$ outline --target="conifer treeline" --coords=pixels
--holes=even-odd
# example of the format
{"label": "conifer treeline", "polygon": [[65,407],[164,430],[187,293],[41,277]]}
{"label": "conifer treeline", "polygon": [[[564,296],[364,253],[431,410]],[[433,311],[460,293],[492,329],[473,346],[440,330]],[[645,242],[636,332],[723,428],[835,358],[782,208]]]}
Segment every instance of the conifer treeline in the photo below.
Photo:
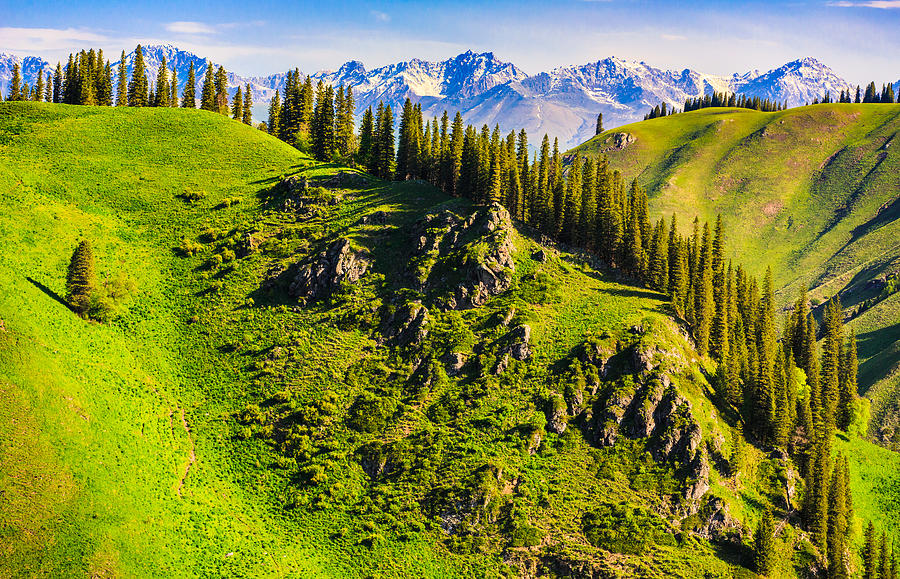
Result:
{"label": "conifer treeline", "polygon": [[[58,63],[54,75],[40,76],[34,87],[22,84],[20,65],[15,63],[7,101],[27,100],[82,105],[147,107],[174,107],[197,108],[194,63],[191,62],[181,98],[179,100],[177,70],[173,67],[170,71],[164,55],[159,65],[155,86],[150,87],[142,47],[137,45],[130,79],[127,73],[124,50],[122,51],[116,74],[114,92],[113,73],[109,60],[104,60],[103,50],[89,49],[70,56],[65,67]],[[247,124],[251,124],[252,93],[248,83],[243,91],[239,87],[234,103],[229,108],[227,71],[220,66],[214,72],[212,65],[208,63],[200,100],[200,108],[228,115]]]}
{"label": "conifer treeline", "polygon": [[855,97],[851,96],[850,91],[842,91],[838,102],[843,103],[878,103],[891,104],[900,101],[896,98],[893,83],[883,83],[880,93],[874,81],[869,83],[863,93],[859,84],[856,88]]}
{"label": "conifer treeline", "polygon": [[787,102],[781,103],[766,98],[752,97],[741,94],[722,92],[715,92],[699,97],[686,99],[683,109],[670,108],[665,102],[657,105],[644,116],[644,120],[653,119],[683,112],[688,112],[713,107],[722,107],[743,108],[766,112],[774,112],[788,109]]}
{"label": "conifer treeline", "polygon": [[329,161],[336,157],[349,161],[356,148],[354,132],[354,117],[355,103],[352,88],[340,86],[337,90],[320,80],[314,88],[310,75],[301,81],[299,69],[287,73],[283,102],[278,90],[270,103],[267,129],[269,133],[294,146],[311,153],[319,161]]}

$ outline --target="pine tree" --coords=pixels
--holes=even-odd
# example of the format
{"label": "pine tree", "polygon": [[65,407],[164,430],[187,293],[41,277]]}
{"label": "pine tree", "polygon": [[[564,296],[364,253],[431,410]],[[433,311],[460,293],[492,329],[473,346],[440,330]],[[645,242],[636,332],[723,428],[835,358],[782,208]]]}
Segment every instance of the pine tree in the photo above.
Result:
{"label": "pine tree", "polygon": [[218,110],[216,100],[216,89],[211,62],[207,61],[206,66],[206,70],[202,87],[201,96],[201,109],[215,112]]}
{"label": "pine tree", "polygon": [[669,270],[668,281],[669,279],[668,292],[676,313],[680,317],[684,317],[684,307],[687,290],[687,273],[685,269],[686,257],[683,252],[683,245],[677,229],[677,216],[673,213],[670,226],[668,247],[669,253],[668,260]]}
{"label": "pine tree", "polygon": [[22,92],[22,84],[21,67],[17,61],[13,66],[12,76],[8,92],[7,101],[15,101],[26,100]]}
{"label": "pine tree", "polygon": [[232,118],[235,120],[241,120],[243,110],[243,106],[242,87],[238,86],[237,92],[236,92],[233,100],[232,109]]}
{"label": "pine tree", "polygon": [[53,88],[53,98],[52,102],[57,103],[62,102],[63,94],[63,77],[61,63],[58,62],[54,75]]}
{"label": "pine tree", "polygon": [[372,154],[372,150],[375,137],[375,130],[374,119],[371,106],[366,109],[363,115],[360,128],[359,145],[357,153],[357,162],[364,167],[369,167]]}
{"label": "pine tree", "polygon": [[889,577],[891,573],[890,550],[888,544],[887,535],[886,531],[882,531],[880,551],[880,558],[878,575],[880,579],[885,579]]}
{"label": "pine tree", "polygon": [[694,290],[694,335],[698,353],[703,356],[708,352],[714,312],[713,290],[712,245],[711,235],[708,223],[704,223],[702,238],[698,249],[699,253],[696,262],[696,271],[693,278]]}
{"label": "pine tree", "polygon": [[181,104],[182,107],[187,108],[196,108],[196,83],[194,63],[192,59],[189,65],[189,67],[187,80],[184,86]]}
{"label": "pine tree", "polygon": [[712,251],[713,298],[714,304],[714,311],[711,334],[710,351],[712,357],[720,363],[728,353],[729,345],[729,334],[724,256],[724,235],[721,215],[718,215],[716,223]]}
{"label": "pine tree", "polygon": [[168,69],[165,56],[163,55],[161,59],[157,73],[156,89],[155,93],[156,97],[155,103],[153,103],[153,106],[162,107],[168,107],[170,103],[168,99],[169,94]]}
{"label": "pine tree", "polygon": [[877,579],[879,570],[879,557],[878,548],[874,525],[870,520],[865,531],[862,555],[863,561],[863,575],[864,579]]}
{"label": "pine tree", "polygon": [[149,105],[149,89],[141,45],[138,45],[135,50],[134,60],[131,80],[128,85],[127,93],[128,97],[128,106],[137,107],[145,107]]}
{"label": "pine tree", "polygon": [[807,501],[805,509],[805,517],[807,529],[810,533],[813,544],[818,547],[823,554],[827,554],[828,514],[828,492],[830,468],[830,447],[820,442],[813,448],[812,465],[808,470],[807,485]]}
{"label": "pine tree", "polygon": [[269,134],[276,136],[280,136],[280,128],[279,124],[281,115],[281,105],[279,92],[277,89],[276,92],[270,103],[268,110],[268,115],[267,130]]}
{"label": "pine tree", "polygon": [[776,566],[777,558],[774,535],[774,519],[771,510],[767,509],[764,513],[758,524],[754,538],[754,560],[756,572],[760,575],[770,577],[774,573]]}
{"label": "pine tree", "polygon": [[35,86],[35,91],[39,97],[33,100],[40,100],[43,98],[44,90],[44,82],[42,73],[39,72],[37,82]]}
{"label": "pine tree", "polygon": [[[126,58],[125,51],[123,50],[118,64],[117,79],[116,102],[116,106],[127,106],[128,102],[127,92],[128,94],[127,71],[125,59]],[[55,102],[59,102],[57,99]]]}
{"label": "pine tree", "polygon": [[229,107],[227,85],[227,74],[223,66],[220,65],[216,71],[214,78],[215,92],[215,110],[224,115],[228,115],[229,111]]}
{"label": "pine tree", "polygon": [[82,240],[74,251],[68,268],[66,284],[67,294],[67,302],[74,311],[80,314],[86,313],[90,305],[91,296],[95,289],[95,280],[93,254],[91,245],[88,240]]}
{"label": "pine tree", "polygon": [[840,364],[839,378],[840,388],[838,406],[838,426],[845,432],[849,429],[853,416],[853,406],[857,396],[857,384],[858,360],[855,330],[851,329],[846,346],[843,350],[843,358]]}
{"label": "pine tree", "polygon": [[834,465],[829,492],[829,504],[827,549],[828,559],[828,574],[830,579],[844,578],[848,577],[848,570],[844,564],[845,551],[847,547],[848,522],[847,513],[847,482],[844,478],[843,459],[839,456]]}
{"label": "pine tree", "polygon": [[242,122],[247,125],[252,125],[252,95],[249,83],[246,83],[243,99],[243,105],[241,117]]}
{"label": "pine tree", "polygon": [[171,83],[169,89],[169,107],[180,107],[180,101],[178,95],[178,84],[177,69],[173,63],[173,68],[171,72]]}
{"label": "pine tree", "polygon": [[823,321],[825,334],[821,362],[821,400],[820,417],[822,425],[822,435],[829,442],[836,428],[836,414],[839,396],[839,376],[840,352],[842,344],[841,329],[841,310],[839,301],[837,297],[832,297],[826,305]]}
{"label": "pine tree", "polygon": [[54,102],[53,101],[54,87],[52,77],[52,75],[48,72],[46,79],[45,90],[44,95],[44,101],[50,103]]}
{"label": "pine tree", "polygon": [[600,135],[603,131],[604,133],[603,124],[603,114],[599,113],[597,117],[596,126],[596,130],[595,135]]}

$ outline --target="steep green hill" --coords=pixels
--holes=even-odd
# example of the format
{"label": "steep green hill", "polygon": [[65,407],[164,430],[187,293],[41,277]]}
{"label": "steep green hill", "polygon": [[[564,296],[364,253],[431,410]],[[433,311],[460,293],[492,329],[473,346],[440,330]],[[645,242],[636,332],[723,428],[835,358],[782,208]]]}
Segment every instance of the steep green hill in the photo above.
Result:
{"label": "steep green hill", "polygon": [[[582,256],[539,244],[499,207],[475,208],[418,182],[387,183],[333,165],[317,164],[275,139],[219,115],[196,110],[95,108],[33,103],[1,103],[0,122],[0,339],[0,574],[7,576],[266,576],[343,577],[584,576],[709,577],[750,576],[749,531],[768,504],[787,522],[777,535],[785,572],[809,565],[809,545],[782,497],[786,481],[803,488],[790,464],[746,444],[732,421],[712,404],[707,360],[699,359],[659,295],[623,283]],[[91,239],[101,280],[130,280],[137,287],[105,325],[80,319],[62,303],[66,266],[79,239]],[[859,439],[840,443],[854,454],[855,513],[889,527],[896,518],[896,456]]]}
{"label": "steep green hill", "polygon": [[[891,427],[881,435],[889,440],[896,431],[900,443],[900,428],[895,428],[900,388],[900,295],[885,287],[892,276],[900,275],[900,106],[828,104],[764,113],[742,109],[705,109],[624,126],[598,136],[572,151],[585,155],[604,153],[626,178],[636,177],[649,191],[652,213],[668,215],[675,211],[684,222],[696,215],[711,220],[721,213],[726,223],[734,259],[758,274],[771,264],[775,272],[781,302],[787,304],[796,299],[800,286],[810,287],[813,301],[839,294],[848,323],[858,332],[861,362],[860,388],[872,401],[877,424]],[[878,302],[857,314],[857,310],[867,299]]]}

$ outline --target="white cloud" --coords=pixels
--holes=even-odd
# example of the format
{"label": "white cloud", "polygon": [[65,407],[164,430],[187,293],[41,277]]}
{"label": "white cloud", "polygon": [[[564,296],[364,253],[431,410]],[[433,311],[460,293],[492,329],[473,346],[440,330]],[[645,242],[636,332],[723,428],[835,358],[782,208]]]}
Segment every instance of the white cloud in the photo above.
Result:
{"label": "white cloud", "polygon": [[74,46],[80,46],[86,43],[102,43],[108,40],[106,36],[84,29],[66,28],[68,29],[34,28],[0,27],[0,48],[12,51],[28,51],[35,53],[47,51],[70,50]]}
{"label": "white cloud", "polygon": [[211,26],[201,22],[185,21],[176,21],[165,24],[165,29],[169,32],[177,34],[198,35],[205,35],[214,34],[218,31]]}
{"label": "white cloud", "polygon": [[900,0],[865,0],[861,1],[843,0],[832,2],[828,3],[829,6],[838,7],[861,7],[881,9],[900,9]]}
{"label": "white cloud", "polygon": [[687,40],[687,37],[683,35],[671,34],[664,33],[660,35],[662,39],[666,40],[675,41],[682,41]]}
{"label": "white cloud", "polygon": [[379,11],[375,10],[370,11],[371,14],[377,22],[386,23],[391,21],[390,15],[384,12]]}

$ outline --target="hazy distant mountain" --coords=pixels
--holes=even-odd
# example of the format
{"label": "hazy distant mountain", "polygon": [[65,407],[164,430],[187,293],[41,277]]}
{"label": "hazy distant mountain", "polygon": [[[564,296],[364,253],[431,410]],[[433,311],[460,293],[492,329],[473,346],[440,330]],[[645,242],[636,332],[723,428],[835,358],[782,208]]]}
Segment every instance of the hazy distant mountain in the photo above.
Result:
{"label": "hazy distant mountain", "polygon": [[50,69],[50,64],[39,57],[32,56],[28,56],[22,59],[10,54],[0,53],[0,91],[5,99],[8,94],[9,86],[11,82],[13,67],[16,63],[20,64],[22,71],[23,82],[30,87],[34,85],[40,72],[45,78],[47,73]]}
{"label": "hazy distant mountain", "polygon": [[[354,88],[358,113],[381,100],[398,109],[407,97],[420,104],[427,116],[460,110],[469,124],[499,124],[504,131],[524,128],[536,138],[545,133],[558,138],[564,146],[571,146],[593,136],[597,114],[603,112],[605,126],[614,127],[641,119],[650,108],[664,101],[675,107],[682,107],[685,100],[716,91],[736,92],[770,99],[796,106],[821,98],[827,90],[835,97],[850,85],[828,67],[813,58],[804,58],[763,73],[755,71],[729,76],[710,75],[690,69],[679,71],[662,70],[643,63],[611,57],[583,65],[562,67],[530,76],[512,63],[501,61],[493,53],[467,52],[443,61],[433,62],[414,59],[367,71],[360,61],[350,61],[333,71],[320,71],[311,75],[314,79]],[[179,92],[183,90],[190,62],[194,62],[198,94],[207,65],[207,59],[169,45],[152,45],[143,48],[150,84],[154,86],[160,60],[165,55],[168,68],[175,67],[179,80]],[[257,112],[262,113],[261,106],[269,102],[276,90],[283,90],[286,75],[282,73],[261,77],[243,77],[229,72],[229,86],[232,96],[239,85],[250,85]],[[28,56],[25,60],[24,81],[32,85],[38,71],[50,67],[44,60]],[[6,93],[15,57],[0,54],[0,88]],[[134,55],[133,51],[125,56],[130,76]],[[114,72],[118,63],[112,62]]]}

